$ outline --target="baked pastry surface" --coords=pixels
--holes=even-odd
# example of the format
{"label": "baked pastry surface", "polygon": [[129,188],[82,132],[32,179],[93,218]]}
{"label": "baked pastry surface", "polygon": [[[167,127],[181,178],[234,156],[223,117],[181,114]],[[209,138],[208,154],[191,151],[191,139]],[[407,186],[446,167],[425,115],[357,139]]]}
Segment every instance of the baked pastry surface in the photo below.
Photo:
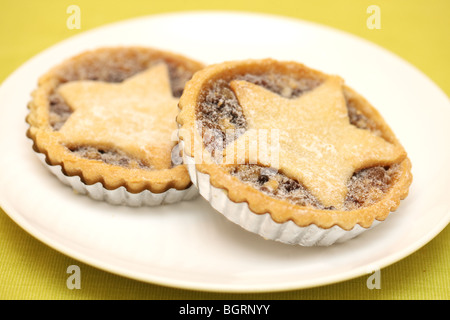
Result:
{"label": "baked pastry surface", "polygon": [[60,165],[64,174],[68,176],[79,176],[85,184],[90,185],[100,182],[108,191],[123,186],[128,192],[138,193],[146,189],[157,194],[172,188],[179,190],[187,189],[191,184],[186,168],[178,161],[179,157],[175,148],[177,126],[175,121],[178,100],[182,93],[186,82],[197,71],[204,67],[201,63],[180,55],[151,48],[139,47],[107,47],[85,52],[67,60],[54,67],[39,79],[38,87],[32,94],[27,121],[30,126],[26,135],[34,141],[34,151],[45,154],[47,163],[52,166]]}
{"label": "baked pastry surface", "polygon": [[270,59],[226,62],[210,66],[197,73],[188,83],[179,103],[180,111],[177,120],[180,125],[179,135],[184,145],[185,156],[193,159],[196,171],[209,175],[211,185],[224,190],[229,200],[236,203],[247,202],[250,210],[256,214],[269,213],[276,223],[291,221],[302,228],[314,224],[322,228],[330,228],[336,225],[345,230],[350,230],[357,224],[368,229],[375,220],[383,221],[407,195],[412,179],[411,164],[406,152],[378,111],[364,98],[346,85],[340,77],[328,75],[295,62],[283,62]]}

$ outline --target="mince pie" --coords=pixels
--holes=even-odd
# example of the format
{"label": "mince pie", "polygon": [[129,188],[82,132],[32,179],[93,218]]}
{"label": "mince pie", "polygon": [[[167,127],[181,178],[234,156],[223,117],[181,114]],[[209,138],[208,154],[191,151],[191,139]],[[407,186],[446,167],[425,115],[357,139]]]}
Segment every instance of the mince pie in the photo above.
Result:
{"label": "mince pie", "polygon": [[396,210],[401,200],[407,196],[412,177],[410,160],[401,144],[379,113],[368,101],[346,85],[340,77],[319,72],[296,62],[287,62],[265,59],[226,62],[209,66],[198,72],[187,84],[179,103],[180,111],[177,120],[180,126],[179,135],[185,161],[188,165],[192,181],[197,185],[201,194],[210,201],[212,206],[230,219],[248,230],[274,240],[304,245],[326,245],[347,240],[386,219],[390,212]]}
{"label": "mince pie", "polygon": [[34,141],[33,150],[45,155],[45,162],[51,166],[60,166],[62,175],[65,181],[73,177],[86,186],[86,194],[96,185],[106,192],[121,189],[122,200],[115,199],[118,193],[105,195],[106,200],[110,199],[117,203],[156,204],[183,199],[192,186],[186,167],[182,164],[177,146],[175,118],[178,112],[177,105],[185,84],[204,65],[180,55],[144,47],[107,47],[85,52],[67,60],[52,69],[40,78],[37,89],[32,94],[27,121],[30,125],[27,135]]}

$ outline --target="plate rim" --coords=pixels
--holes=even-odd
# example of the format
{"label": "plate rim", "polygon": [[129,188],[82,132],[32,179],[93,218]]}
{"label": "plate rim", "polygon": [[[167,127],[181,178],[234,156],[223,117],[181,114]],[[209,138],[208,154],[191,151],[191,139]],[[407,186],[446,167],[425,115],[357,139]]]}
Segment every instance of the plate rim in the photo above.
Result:
{"label": "plate rim", "polygon": [[[23,217],[14,207],[10,200],[5,198],[0,193],[0,206],[8,217],[26,232],[42,243],[62,254],[86,264],[119,276],[148,283],[166,286],[179,289],[198,290],[210,292],[232,293],[275,292],[303,289],[328,285],[344,281],[368,274],[367,265],[334,275],[313,280],[293,282],[289,285],[285,283],[278,285],[251,285],[233,284],[229,286],[201,283],[189,281],[172,280],[168,278],[155,277],[141,272],[128,272],[122,268],[92,257],[84,253],[55,242],[52,237],[43,233]],[[294,23],[301,23],[339,33],[365,43],[385,52],[392,56],[417,72],[443,94],[445,95],[444,91],[422,71],[396,54],[377,44],[348,32],[310,21],[273,14],[261,13],[254,13],[242,11],[200,10],[154,14],[141,16],[114,22],[99,26],[77,34],[58,42],[36,54],[18,67],[0,84],[0,92],[6,83],[10,82],[20,70],[26,68],[28,64],[57,47],[62,46],[67,42],[79,37],[82,37],[89,33],[138,20],[143,20],[155,18],[168,18],[181,15],[204,14],[230,14],[249,15],[262,18],[268,17],[277,20],[290,21]],[[442,216],[439,223],[432,228],[422,237],[411,243],[402,250],[393,253],[377,261],[377,266],[384,268],[405,258],[421,248],[437,236],[450,222],[450,210]]]}

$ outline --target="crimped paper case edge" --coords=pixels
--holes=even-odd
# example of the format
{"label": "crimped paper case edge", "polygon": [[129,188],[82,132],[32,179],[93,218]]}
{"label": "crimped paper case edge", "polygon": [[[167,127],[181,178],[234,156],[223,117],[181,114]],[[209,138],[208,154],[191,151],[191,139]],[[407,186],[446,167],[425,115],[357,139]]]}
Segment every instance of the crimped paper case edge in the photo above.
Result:
{"label": "crimped paper case edge", "polygon": [[94,200],[103,201],[113,205],[123,205],[132,207],[147,206],[156,206],[176,203],[182,201],[192,200],[198,196],[198,190],[194,184],[183,190],[178,190],[173,188],[161,193],[154,193],[149,190],[144,190],[138,193],[132,193],[127,191],[125,187],[121,186],[115,189],[109,190],[107,189],[99,182],[89,185],[82,182],[80,176],[68,176],[64,174],[61,165],[49,165],[46,161],[45,155],[41,153],[36,153],[38,157],[41,161],[60,181],[69,186],[77,193],[88,196]]}
{"label": "crimped paper case edge", "polygon": [[[265,239],[272,240],[292,245],[308,246],[328,246],[338,243],[342,243],[353,238],[383,222],[375,219],[370,227],[364,228],[357,224],[350,230],[346,230],[336,225],[329,228],[322,228],[314,224],[302,227],[297,225],[291,220],[281,223],[275,222],[269,213],[261,214],[257,214],[251,211],[247,202],[243,202],[237,203],[228,198],[226,190],[215,187],[210,183],[210,175],[200,172],[196,169],[194,158],[183,153],[183,160],[187,167],[192,183],[197,186],[199,192],[210,204],[214,209],[222,214],[230,221],[240,226],[247,231],[258,234]],[[181,147],[184,141],[180,141]]]}

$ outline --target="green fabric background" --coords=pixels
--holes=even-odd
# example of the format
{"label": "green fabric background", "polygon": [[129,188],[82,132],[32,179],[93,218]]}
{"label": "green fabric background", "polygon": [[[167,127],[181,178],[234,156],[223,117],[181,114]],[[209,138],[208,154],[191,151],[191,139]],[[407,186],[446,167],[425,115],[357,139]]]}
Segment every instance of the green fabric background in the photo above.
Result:
{"label": "green fabric background", "polygon": [[[167,12],[194,10],[235,10],[268,13],[292,17],[316,22],[349,32],[381,45],[413,64],[427,75],[448,94],[450,93],[449,69],[450,63],[450,24],[447,16],[450,11],[450,0],[374,0],[329,0],[307,1],[294,0],[266,1],[179,1],[147,1],[133,0],[125,1],[67,1],[33,0],[9,1],[1,0],[0,21],[0,81],[2,81],[19,66],[34,55],[59,41],[98,26],[134,17]],[[108,273],[74,260],[48,247],[25,232],[0,209],[0,299],[275,299],[449,299],[450,295],[450,228],[446,228],[429,243],[414,253],[398,262],[381,270],[381,289],[367,289],[366,282],[369,275],[334,284],[307,289],[279,292],[246,294],[216,293],[184,290],[144,283]],[[82,286],[80,290],[69,290],[66,285],[68,265],[80,265],[82,277]],[[381,30],[369,30],[366,25],[367,7],[373,4],[380,6],[382,26]],[[66,26],[67,15],[66,10],[71,3],[81,7],[81,30],[69,30]]]}

